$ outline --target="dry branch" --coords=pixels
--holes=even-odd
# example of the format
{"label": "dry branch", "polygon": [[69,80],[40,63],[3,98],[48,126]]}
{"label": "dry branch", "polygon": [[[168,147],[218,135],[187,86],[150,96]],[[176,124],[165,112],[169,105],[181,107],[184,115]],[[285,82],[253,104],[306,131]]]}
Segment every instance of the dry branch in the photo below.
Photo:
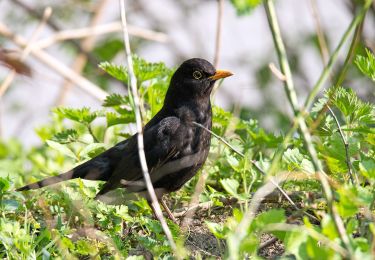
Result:
{"label": "dry branch", "polygon": [[[91,36],[97,36],[122,31],[121,22],[112,22],[112,23],[97,25],[76,29],[69,29],[60,31],[48,37],[37,42],[36,47],[41,49],[46,48],[50,46],[59,42],[68,40],[85,38]],[[167,42],[168,38],[166,34],[134,26],[129,25],[128,30],[131,35],[149,40],[155,41],[163,43]]]}
{"label": "dry branch", "polygon": [[[61,75],[65,78],[70,80],[79,87],[87,93],[101,101],[109,94],[103,90],[99,87],[80,75],[76,73],[71,69],[57,59],[53,57],[44,51],[32,48],[30,54],[56,72]],[[22,37],[15,34],[4,24],[0,22],[0,34],[9,39],[19,46],[24,49],[27,44],[27,40]]]}
{"label": "dry branch", "polygon": [[137,135],[138,149],[140,162],[144,180],[146,183],[148,193],[151,200],[151,205],[157,218],[159,219],[160,223],[173,251],[176,253],[176,245],[173,239],[172,234],[164,218],[154,189],[152,183],[149,173],[148,169],[144,150],[143,129],[141,116],[140,111],[140,101],[137,88],[137,79],[134,72],[133,64],[130,47],[129,37],[126,18],[125,0],[120,0],[120,7],[122,26],[123,31],[124,45],[127,58],[127,65],[131,89],[132,94],[134,102],[134,110],[136,121]]}

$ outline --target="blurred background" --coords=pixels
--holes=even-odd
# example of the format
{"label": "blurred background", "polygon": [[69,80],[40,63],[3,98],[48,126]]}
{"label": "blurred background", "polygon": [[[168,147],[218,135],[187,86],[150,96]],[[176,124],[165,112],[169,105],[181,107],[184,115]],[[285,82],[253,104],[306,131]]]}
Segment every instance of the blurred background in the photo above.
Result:
{"label": "blurred background", "polygon": [[[83,1],[58,1],[4,0],[0,2],[0,111],[0,132],[2,140],[17,137],[26,145],[39,144],[40,140],[34,132],[35,128],[50,120],[50,109],[56,106],[80,107],[87,106],[98,110],[106,93],[126,93],[125,88],[98,68],[99,62],[110,61],[125,65],[118,1],[111,0]],[[257,119],[262,127],[277,133],[289,127],[291,113],[284,92],[282,82],[268,68],[273,64],[278,67],[271,36],[263,7],[256,7],[257,0],[191,0],[187,1],[163,0],[128,0],[127,5],[127,17],[129,25],[132,51],[146,60],[156,62],[162,61],[172,68],[178,66],[183,60],[194,57],[204,58],[216,64],[218,68],[232,70],[236,75],[224,81],[214,96],[214,104],[233,111],[241,117]],[[278,0],[275,4],[290,61],[300,104],[302,104],[307,94],[318,78],[327,60],[350,23],[360,1],[340,0]],[[374,84],[362,77],[356,67],[350,64],[343,85],[354,89],[361,98],[368,101],[374,101]],[[362,26],[356,33],[359,43],[356,53],[363,53],[365,47],[374,52],[375,46],[375,3],[373,3]],[[341,52],[339,62],[330,79],[335,82],[350,47],[350,42]],[[255,6],[251,11],[245,8],[247,1]]]}

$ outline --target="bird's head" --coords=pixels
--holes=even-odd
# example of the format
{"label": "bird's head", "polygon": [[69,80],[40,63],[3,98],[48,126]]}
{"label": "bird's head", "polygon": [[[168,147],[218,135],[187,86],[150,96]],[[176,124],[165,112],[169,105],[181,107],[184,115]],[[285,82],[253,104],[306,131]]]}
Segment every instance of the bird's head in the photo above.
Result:
{"label": "bird's head", "polygon": [[168,100],[172,98],[177,99],[183,98],[187,100],[192,98],[195,99],[205,98],[209,98],[215,82],[216,80],[234,75],[231,72],[222,70],[216,70],[212,64],[206,60],[198,58],[193,58],[183,62],[175,72],[171,80],[167,95]]}

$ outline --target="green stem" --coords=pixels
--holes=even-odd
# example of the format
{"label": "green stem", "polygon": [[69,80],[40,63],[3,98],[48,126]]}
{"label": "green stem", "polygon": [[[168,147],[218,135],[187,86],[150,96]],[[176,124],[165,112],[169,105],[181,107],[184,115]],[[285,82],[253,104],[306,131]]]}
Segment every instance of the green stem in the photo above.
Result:
{"label": "green stem", "polygon": [[94,140],[94,142],[99,143],[100,143],[100,142],[94,134],[92,128],[90,124],[87,124],[87,127],[90,134],[93,138]]}
{"label": "green stem", "polygon": [[[329,207],[330,213],[343,243],[351,255],[352,253],[351,246],[342,219],[341,219],[333,202],[333,195],[327,177],[324,172],[316,151],[313,145],[312,138],[304,119],[298,108],[298,103],[292,77],[291,72],[286,53],[279,27],[275,10],[274,5],[272,0],[265,0],[264,5],[273,39],[280,65],[281,72],[285,75],[284,87],[290,103],[295,115],[295,120],[296,120],[303,138],[304,142],[320,181]],[[308,102],[312,96],[312,100],[320,89],[320,87],[329,74],[333,64],[337,58],[339,48],[336,49],[323,73],[321,78],[318,82],[318,87],[314,87],[313,91],[309,94]],[[340,46],[344,44],[345,41],[340,42]],[[345,33],[349,35],[350,30]],[[347,36],[342,38],[346,40]]]}
{"label": "green stem", "polygon": [[313,103],[315,98],[323,86],[330,74],[332,70],[333,66],[337,62],[339,52],[346,42],[354,29],[360,24],[372,2],[371,0],[367,0],[364,5],[359,12],[353,19],[349,26],[342,37],[338,45],[332,54],[326,66],[322,72],[318,80],[309,94],[304,104],[304,109],[307,110],[310,108]]}

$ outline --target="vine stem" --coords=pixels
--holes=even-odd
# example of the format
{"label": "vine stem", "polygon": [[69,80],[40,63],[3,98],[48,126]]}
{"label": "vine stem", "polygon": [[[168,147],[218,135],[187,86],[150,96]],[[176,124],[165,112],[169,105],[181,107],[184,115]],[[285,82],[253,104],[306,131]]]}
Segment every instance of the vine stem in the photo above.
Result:
{"label": "vine stem", "polygon": [[177,249],[170,230],[162,213],[161,208],[159,203],[153,186],[151,180],[148,169],[144,150],[143,129],[141,116],[140,111],[140,101],[137,88],[137,80],[134,71],[133,66],[133,62],[131,54],[129,36],[127,26],[126,15],[125,0],[120,0],[120,8],[124,42],[128,70],[131,89],[132,94],[134,102],[134,110],[136,122],[138,147],[139,157],[143,175],[150,198],[151,199],[152,207],[156,216],[160,222],[164,232],[173,251],[176,253]]}

